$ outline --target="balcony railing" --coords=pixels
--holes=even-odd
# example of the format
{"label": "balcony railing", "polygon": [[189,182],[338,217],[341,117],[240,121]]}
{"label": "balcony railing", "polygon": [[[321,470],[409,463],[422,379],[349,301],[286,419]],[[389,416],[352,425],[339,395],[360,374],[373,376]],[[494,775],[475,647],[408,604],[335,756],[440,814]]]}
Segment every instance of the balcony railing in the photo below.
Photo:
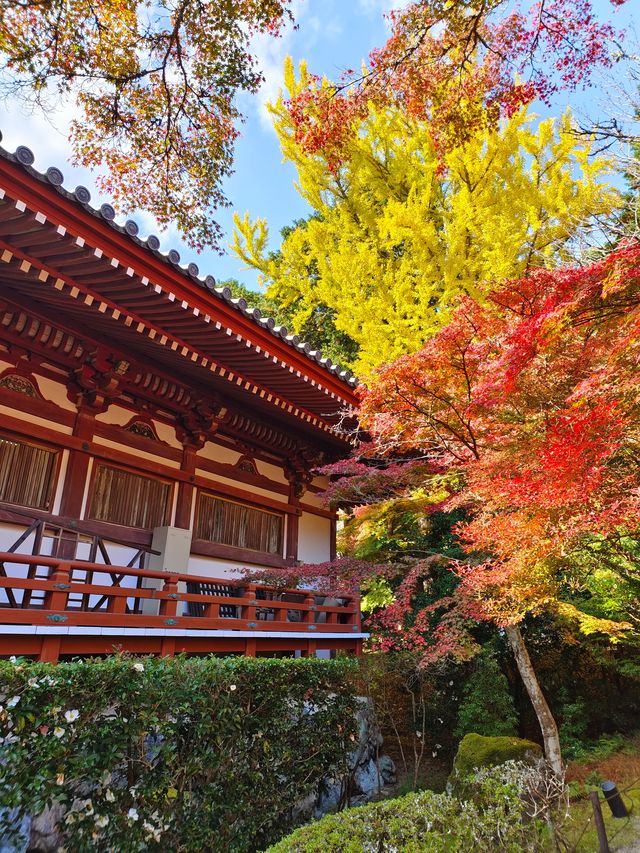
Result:
{"label": "balcony railing", "polygon": [[345,647],[358,651],[361,630],[359,597],[343,593],[329,599],[310,590],[276,588],[241,580],[219,579],[45,556],[0,552],[0,620],[5,638],[2,648],[6,651],[10,626],[16,626],[16,633],[24,634],[24,626],[66,626],[78,634],[82,627],[122,629],[122,637],[139,633],[127,629],[162,629],[162,635],[193,635],[202,631],[240,632],[258,638],[258,651],[260,634],[281,636],[282,631],[320,641],[322,636],[353,638],[354,642]]}

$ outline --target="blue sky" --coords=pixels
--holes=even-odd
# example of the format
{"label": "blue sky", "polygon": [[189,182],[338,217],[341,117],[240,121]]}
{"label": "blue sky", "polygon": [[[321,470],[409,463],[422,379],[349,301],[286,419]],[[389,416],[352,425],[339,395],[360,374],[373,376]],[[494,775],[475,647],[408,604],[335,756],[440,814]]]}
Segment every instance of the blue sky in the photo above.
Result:
{"label": "blue sky", "polygon": [[[279,228],[309,212],[294,189],[295,170],[288,164],[283,164],[275,133],[271,127],[265,103],[276,97],[282,80],[282,68],[285,57],[290,54],[295,61],[306,59],[312,71],[336,77],[346,67],[357,67],[372,48],[383,43],[387,35],[383,12],[394,5],[393,0],[293,0],[298,30],[288,29],[280,39],[259,38],[255,46],[266,80],[258,96],[241,96],[240,105],[246,116],[236,148],[235,173],[226,183],[226,193],[232,204],[231,208],[219,211],[218,218],[230,240],[233,210],[248,211],[252,217],[265,216],[276,247]],[[92,203],[97,206],[108,198],[100,198],[89,172],[69,166],[68,159],[67,127],[74,114],[74,104],[64,105],[57,113],[47,117],[26,114],[16,103],[0,106],[0,129],[3,134],[2,146],[12,151],[20,144],[27,144],[36,156],[35,166],[43,172],[49,165],[57,165],[65,173],[65,186],[72,189],[80,182],[92,191]],[[251,287],[256,287],[256,276],[230,254],[222,257],[213,252],[205,252],[198,256],[184,245],[174,228],[162,234],[147,214],[136,214],[142,234],[157,233],[161,240],[162,251],[178,248],[183,262],[197,261],[202,274],[212,274],[219,280],[236,278]],[[631,0],[615,14],[608,0],[595,0],[594,5],[603,16],[612,17],[617,27],[629,27],[639,0]],[[562,110],[568,100],[591,112],[598,107],[598,93],[593,91],[582,95],[564,95],[554,106],[554,111]]]}

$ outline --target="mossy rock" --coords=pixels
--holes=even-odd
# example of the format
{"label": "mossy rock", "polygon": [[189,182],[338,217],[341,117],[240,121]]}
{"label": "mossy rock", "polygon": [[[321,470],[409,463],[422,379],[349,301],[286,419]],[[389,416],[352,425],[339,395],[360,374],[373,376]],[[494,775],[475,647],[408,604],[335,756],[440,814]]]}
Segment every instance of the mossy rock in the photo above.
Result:
{"label": "mossy rock", "polygon": [[507,736],[484,736],[474,733],[466,734],[460,743],[455,759],[451,781],[468,778],[476,769],[496,766],[509,761],[519,761],[527,763],[537,763],[543,756],[541,747],[536,743],[530,740]]}

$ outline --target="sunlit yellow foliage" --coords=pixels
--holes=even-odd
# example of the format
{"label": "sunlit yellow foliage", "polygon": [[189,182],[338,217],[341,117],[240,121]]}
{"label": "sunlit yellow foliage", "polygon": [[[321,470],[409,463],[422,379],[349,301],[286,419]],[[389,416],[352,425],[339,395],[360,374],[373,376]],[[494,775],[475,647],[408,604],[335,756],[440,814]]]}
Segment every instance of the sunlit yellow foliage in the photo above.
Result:
{"label": "sunlit yellow foliage", "polygon": [[[368,116],[347,140],[342,168],[332,170],[322,153],[307,154],[297,143],[293,124],[283,95],[270,107],[284,156],[297,167],[299,193],[316,213],[306,226],[297,228],[284,240],[281,253],[269,254],[267,222],[237,215],[233,249],[249,266],[259,270],[270,295],[288,305],[301,297],[294,323],[298,328],[318,303],[336,310],[336,326],[361,345],[356,370],[364,375],[373,367],[418,348],[447,319],[453,299],[463,292],[481,301],[494,282],[522,275],[530,265],[553,265],[570,256],[568,245],[579,227],[595,215],[607,213],[615,203],[617,194],[602,181],[608,167],[606,160],[589,159],[590,143],[571,134],[571,116],[540,121],[523,110],[495,130],[481,129],[461,147],[436,153],[427,122],[410,118],[399,109],[369,105]],[[304,64],[297,78],[289,60],[284,80],[290,97],[311,84]]]}
{"label": "sunlit yellow foliage", "polygon": [[628,622],[622,622],[594,616],[583,611],[566,602],[558,602],[556,606],[557,613],[566,618],[577,622],[580,630],[584,635],[590,635],[596,633],[600,633],[608,636],[611,641],[615,643],[621,639],[625,638],[627,632],[632,629],[632,625]]}

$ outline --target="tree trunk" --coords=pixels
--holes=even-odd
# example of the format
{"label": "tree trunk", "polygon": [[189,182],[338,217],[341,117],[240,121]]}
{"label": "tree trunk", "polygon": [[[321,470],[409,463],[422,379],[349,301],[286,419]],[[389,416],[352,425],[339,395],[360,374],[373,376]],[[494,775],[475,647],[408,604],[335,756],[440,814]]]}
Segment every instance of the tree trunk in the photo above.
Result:
{"label": "tree trunk", "polygon": [[545,755],[548,762],[556,775],[561,778],[564,773],[558,729],[557,725],[539,683],[523,638],[519,626],[515,625],[505,629],[508,642],[514,655],[519,672],[535,711],[543,737]]}

